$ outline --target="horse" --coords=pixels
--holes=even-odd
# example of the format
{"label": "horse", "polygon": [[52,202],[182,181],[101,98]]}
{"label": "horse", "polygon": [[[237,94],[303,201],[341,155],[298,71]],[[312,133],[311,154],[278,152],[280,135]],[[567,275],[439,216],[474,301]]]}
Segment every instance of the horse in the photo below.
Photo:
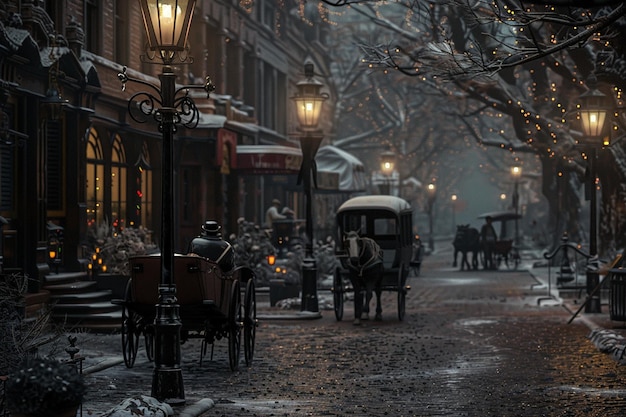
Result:
{"label": "horse", "polygon": [[348,253],[348,257],[345,265],[350,271],[349,277],[355,292],[354,300],[355,304],[354,310],[355,314],[354,325],[360,325],[363,312],[368,318],[369,312],[369,305],[372,298],[372,291],[376,293],[377,304],[376,311],[375,320],[382,320],[381,294],[382,290],[383,266],[383,253],[376,241],[370,238],[362,237],[355,231],[350,231],[344,236],[343,243]]}
{"label": "horse", "polygon": [[478,270],[478,255],[481,249],[480,234],[478,230],[467,225],[457,225],[457,229],[453,243],[454,249],[454,257],[453,266],[457,267],[457,256],[459,252],[462,254],[461,267],[463,271],[466,265],[468,270],[470,270],[470,264],[467,258],[467,253],[472,251],[472,258],[471,269]]}

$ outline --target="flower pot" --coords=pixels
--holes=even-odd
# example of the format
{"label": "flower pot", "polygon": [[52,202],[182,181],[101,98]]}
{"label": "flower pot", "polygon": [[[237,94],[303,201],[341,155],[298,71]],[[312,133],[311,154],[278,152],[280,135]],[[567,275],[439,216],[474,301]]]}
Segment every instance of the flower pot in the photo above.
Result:
{"label": "flower pot", "polygon": [[[78,412],[79,406],[74,406],[59,410],[49,410],[44,414],[48,417],[76,417]],[[10,416],[13,417],[36,417],[35,414],[11,413]]]}

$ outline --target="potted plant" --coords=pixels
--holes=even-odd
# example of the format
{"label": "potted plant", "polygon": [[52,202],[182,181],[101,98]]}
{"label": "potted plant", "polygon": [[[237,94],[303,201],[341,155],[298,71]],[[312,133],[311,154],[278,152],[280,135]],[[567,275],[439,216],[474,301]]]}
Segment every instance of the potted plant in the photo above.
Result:
{"label": "potted plant", "polygon": [[75,417],[85,392],[85,386],[81,376],[72,364],[64,363],[52,359],[30,358],[25,361],[22,367],[9,375],[5,385],[6,407],[13,417]]}
{"label": "potted plant", "polygon": [[111,290],[113,298],[124,299],[127,282],[130,276],[130,264],[129,259],[134,256],[151,254],[158,252],[158,248],[152,241],[152,232],[141,226],[137,228],[129,227],[117,230],[104,221],[98,226],[91,230],[93,246],[92,263],[89,268],[99,290]]}

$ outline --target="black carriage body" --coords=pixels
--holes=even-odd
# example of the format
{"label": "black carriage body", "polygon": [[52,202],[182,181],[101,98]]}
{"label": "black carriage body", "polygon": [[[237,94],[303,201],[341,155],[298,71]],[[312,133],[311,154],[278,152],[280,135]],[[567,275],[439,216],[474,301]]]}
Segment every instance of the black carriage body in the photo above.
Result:
{"label": "black carriage body", "polygon": [[[228,273],[224,273],[216,263],[200,256],[175,254],[173,276],[181,325],[181,338],[183,342],[189,338],[203,338],[203,348],[222,338],[229,339],[229,364],[232,370],[237,369],[240,345],[240,330],[244,329],[244,344],[246,363],[249,365],[253,355],[256,327],[256,302],[254,282],[254,273],[248,268],[240,267]],[[159,255],[130,257],[131,278],[128,283],[124,300],[115,300],[123,306],[122,329],[122,346],[127,367],[133,367],[140,335],[144,336],[147,357],[151,360],[153,345],[156,306],[159,302],[159,288],[161,276],[161,259]],[[245,289],[243,307],[241,300],[241,289]]]}
{"label": "black carriage body", "polygon": [[[408,288],[406,281],[412,261],[415,237],[413,233],[412,220],[412,207],[404,199],[393,196],[374,195],[376,196],[359,196],[348,200],[339,207],[336,214],[336,242],[342,242],[345,234],[351,231],[356,231],[362,237],[370,238],[376,241],[383,253],[383,268],[382,291],[398,291],[398,315],[401,321],[404,316],[404,298]],[[336,280],[334,287],[336,305],[339,300],[337,293],[347,291],[345,284],[349,279],[350,272],[346,265],[347,255],[339,243],[336,255],[342,265],[336,273]],[[335,305],[335,312],[339,320],[342,315]]]}
{"label": "black carriage body", "polygon": [[[207,323],[212,321],[216,325],[227,319],[231,300],[231,288],[235,280],[235,276],[223,274],[218,265],[199,256],[181,255],[176,255],[174,259],[174,283],[176,287],[176,296],[179,307],[184,332],[199,332],[204,330]],[[161,269],[160,256],[138,256],[130,259],[131,278],[130,285],[130,293],[126,300],[132,308],[143,315],[147,315],[152,322],[155,312],[154,305],[158,303]]]}

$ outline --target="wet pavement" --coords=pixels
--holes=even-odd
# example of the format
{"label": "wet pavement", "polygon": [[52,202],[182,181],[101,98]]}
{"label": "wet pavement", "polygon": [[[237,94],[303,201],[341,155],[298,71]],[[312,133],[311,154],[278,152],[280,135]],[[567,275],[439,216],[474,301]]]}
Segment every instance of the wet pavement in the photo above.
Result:
{"label": "wet pavement", "polygon": [[[420,277],[409,277],[405,321],[398,322],[396,292],[383,293],[383,322],[365,321],[360,327],[352,324],[352,302],[346,301],[343,321],[337,321],[332,310],[323,310],[320,319],[288,319],[295,311],[270,307],[266,295],[258,294],[259,324],[254,360],[251,367],[246,367],[242,358],[239,370],[231,373],[228,366],[227,341],[216,342],[213,360],[200,363],[200,340],[192,339],[182,346],[182,365],[187,406],[214,404],[189,415],[218,416],[619,416],[626,406],[626,373],[615,358],[598,347],[598,340],[605,344],[624,333],[623,324],[609,320],[607,305],[602,306],[603,314],[582,314],[568,323],[582,301],[576,297],[562,298],[555,285],[547,286],[548,270],[533,259],[526,260],[519,271],[462,271],[451,267],[452,254],[441,252],[425,258]],[[149,395],[153,364],[146,359],[142,345],[134,368],[128,370],[121,361],[120,334],[106,335],[79,334],[89,391],[83,407],[83,415],[99,415],[130,396]],[[176,415],[185,415],[185,407],[175,407]],[[594,327],[597,341],[589,338]],[[320,291],[320,298],[330,297],[328,293]]]}

